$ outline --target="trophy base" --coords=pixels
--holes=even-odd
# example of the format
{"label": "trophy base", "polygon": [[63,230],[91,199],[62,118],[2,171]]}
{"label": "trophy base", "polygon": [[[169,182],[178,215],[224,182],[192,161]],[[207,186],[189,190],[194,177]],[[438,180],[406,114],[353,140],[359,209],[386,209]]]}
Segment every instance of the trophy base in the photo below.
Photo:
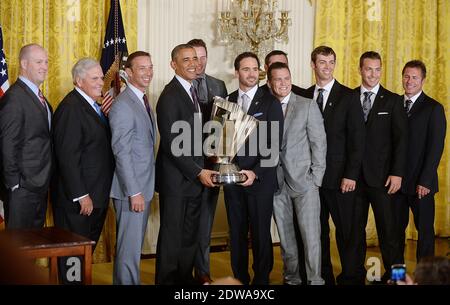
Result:
{"label": "trophy base", "polygon": [[211,177],[213,183],[216,184],[237,184],[245,182],[247,180],[247,176],[245,174],[239,173],[239,168],[234,164],[219,164],[217,169],[215,170],[219,171],[219,174],[213,174]]}

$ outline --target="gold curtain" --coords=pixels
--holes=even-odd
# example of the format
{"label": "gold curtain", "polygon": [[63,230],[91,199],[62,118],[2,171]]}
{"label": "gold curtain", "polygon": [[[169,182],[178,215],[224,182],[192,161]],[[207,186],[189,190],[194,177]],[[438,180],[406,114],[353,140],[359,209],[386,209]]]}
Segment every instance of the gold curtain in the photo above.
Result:
{"label": "gold curtain", "polygon": [[[424,91],[444,105],[447,118],[450,119],[450,53],[448,49],[450,45],[450,1],[446,0],[389,0],[315,0],[316,10],[314,46],[327,45],[333,48],[337,54],[337,66],[334,74],[337,79],[352,88],[360,85],[360,76],[358,71],[360,55],[365,51],[372,50],[379,52],[383,60],[383,71],[381,82],[389,90],[402,94],[401,71],[406,62],[413,59],[419,59],[425,62],[428,71]],[[436,234],[440,236],[450,236],[450,162],[449,158],[450,150],[448,135],[444,152],[438,171],[440,192],[435,196],[436,202],[436,217],[435,224]],[[367,228],[368,240],[376,243],[376,232],[374,228],[373,214],[371,214],[369,224]],[[411,217],[407,234],[408,238],[416,238],[417,234]]]}
{"label": "gold curtain", "polygon": [[[30,43],[38,43],[48,50],[49,60],[49,70],[48,77],[42,87],[44,94],[55,109],[64,96],[73,88],[71,76],[71,68],[78,59],[89,56],[100,60],[102,47],[110,6],[110,0],[0,0],[0,24],[3,28],[4,48],[7,59],[10,84],[14,82],[18,75],[19,69],[18,56],[20,48],[24,45]],[[137,49],[137,0],[121,0],[121,6],[128,49],[131,52]],[[94,255],[94,262],[111,261],[113,246],[115,239],[115,222],[112,209],[110,207],[103,232]],[[47,225],[52,225],[51,208],[49,210]]]}

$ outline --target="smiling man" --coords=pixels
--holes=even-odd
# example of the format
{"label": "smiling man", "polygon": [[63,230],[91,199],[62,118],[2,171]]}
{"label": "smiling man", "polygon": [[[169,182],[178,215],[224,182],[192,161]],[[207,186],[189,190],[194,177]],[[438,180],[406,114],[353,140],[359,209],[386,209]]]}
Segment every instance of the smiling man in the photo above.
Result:
{"label": "smiling man", "polygon": [[423,87],[426,77],[426,68],[424,62],[417,60],[412,60],[405,64],[402,73],[402,83],[405,92],[403,96],[405,110],[408,116],[408,122],[409,134],[408,141],[407,168],[405,177],[400,191],[395,194],[394,200],[397,217],[399,252],[402,264],[404,261],[405,231],[409,221],[409,208],[414,216],[414,222],[419,234],[416,253],[417,261],[424,257],[430,257],[434,255],[434,228],[435,206],[434,196],[438,191],[438,179],[437,170],[443,151],[446,132],[446,120],[443,106],[424,92]]}
{"label": "smiling man", "polygon": [[[284,267],[283,270],[284,284],[298,285],[302,283],[299,272],[299,264],[306,264],[307,283],[313,285],[323,285],[324,281],[321,275],[320,211],[319,188],[322,184],[322,180],[325,170],[325,158],[327,149],[326,136],[321,113],[313,100],[298,96],[292,92],[291,75],[288,67],[285,63],[277,62],[268,67],[268,83],[274,96],[278,99],[282,106],[285,118],[283,142],[280,151],[280,160],[277,172],[279,189],[274,197],[273,210],[279,234]],[[301,251],[305,253],[305,262],[299,262],[297,238],[294,222],[296,219],[303,243]]]}
{"label": "smiling man", "polygon": [[386,271],[381,280],[384,284],[390,277],[391,265],[399,262],[396,238],[396,229],[392,196],[399,190],[406,171],[407,143],[407,132],[408,126],[406,113],[403,108],[403,102],[398,95],[383,88],[380,84],[382,69],[381,57],[377,52],[367,51],[361,55],[360,62],[361,86],[354,89],[354,97],[360,104],[364,114],[365,124],[365,147],[359,181],[356,187],[355,221],[352,239],[352,245],[356,247],[353,252],[356,256],[351,265],[357,268],[353,270],[356,282],[364,285],[366,274],[365,266],[366,246],[366,236],[365,229],[367,224],[369,204],[372,206],[377,227],[377,232],[384,266]]}
{"label": "smiling man", "polygon": [[[269,285],[269,276],[273,266],[273,251],[270,230],[270,226],[273,207],[273,195],[277,188],[276,177],[276,164],[264,166],[269,156],[261,156],[261,147],[271,147],[277,144],[281,145],[281,140],[283,136],[283,113],[279,102],[268,91],[258,87],[259,71],[259,59],[254,53],[244,52],[236,57],[234,62],[235,74],[239,82],[239,89],[229,95],[228,100],[241,106],[244,112],[255,117],[260,122],[257,131],[260,135],[257,141],[247,141],[234,159],[248,179],[240,185],[224,185],[224,195],[230,231],[231,247],[231,263],[234,276],[244,284],[250,284],[250,276],[248,272],[248,234],[251,230],[254,277],[251,284]],[[265,124],[269,127],[264,131],[261,126]],[[275,129],[271,134],[269,128]],[[253,145],[258,147],[249,147]]]}
{"label": "smiling man", "polygon": [[[340,259],[342,273],[336,278],[339,284],[348,283],[347,272],[347,267],[352,264],[351,253],[348,253],[354,214],[355,196],[355,189],[359,177],[364,148],[364,141],[365,129],[363,115],[359,101],[352,99],[352,90],[341,84],[335,79],[333,74],[336,66],[336,54],[333,49],[327,46],[317,46],[311,54],[311,65],[317,83],[306,90],[306,97],[315,101],[323,115],[324,125],[326,133],[327,143],[326,169],[320,189],[321,213],[322,268],[322,275],[326,285],[333,285],[335,281],[331,262],[329,221],[330,215],[336,228],[336,241]],[[300,265],[300,270],[304,269],[304,266]]]}
{"label": "smiling man", "polygon": [[[201,144],[194,141],[202,138],[202,128],[194,129],[194,124],[201,126],[201,109],[198,96],[193,82],[197,77],[198,58],[194,48],[187,44],[180,44],[173,49],[171,55],[172,60],[170,64],[175,73],[174,78],[166,86],[159,97],[156,109],[158,126],[160,133],[160,144],[156,161],[156,189],[159,193],[160,205],[160,227],[157,246],[155,284],[194,284],[193,274],[194,261],[198,246],[198,231],[200,215],[201,199],[203,187],[215,187],[210,178],[213,172],[204,168],[204,161],[202,153],[195,155],[195,146]],[[172,151],[172,143],[179,133],[172,132],[172,128],[179,123],[189,126],[190,143],[183,146],[187,153],[180,155]]]}
{"label": "smiling man", "polygon": [[[96,60],[89,58],[83,58],[78,61],[72,69],[73,82],[75,87],[61,102],[55,112],[52,129],[57,167],[52,184],[52,202],[54,209],[54,217],[55,225],[83,236],[97,242],[101,234],[107,211],[114,168],[114,160],[111,148],[111,138],[109,126],[96,101],[101,97],[103,85],[103,73],[100,65]],[[81,265],[73,259],[62,258],[59,262],[59,270],[62,282],[66,284],[79,284],[82,279],[77,276],[72,267]]]}
{"label": "smiling man", "polygon": [[52,169],[52,145],[50,129],[52,110],[39,88],[46,78],[48,71],[48,56],[46,50],[36,44],[32,44],[22,47],[19,56],[20,70],[18,79],[6,92],[0,102],[0,121],[2,172],[2,179],[7,189],[7,195],[5,199],[5,212],[6,228],[40,228],[44,226],[47,204],[47,195]]}
{"label": "smiling man", "polygon": [[110,110],[109,117],[112,136],[112,148],[116,163],[111,192],[115,209],[117,238],[116,247],[116,257],[114,261],[113,284],[140,285],[140,263],[141,251],[150,211],[150,203],[153,197],[155,180],[154,157],[154,146],[156,142],[156,120],[146,95],[146,91],[153,77],[153,66],[150,54],[142,51],[138,51],[129,55],[125,66],[125,70],[128,76],[128,86],[122,93],[118,95]]}

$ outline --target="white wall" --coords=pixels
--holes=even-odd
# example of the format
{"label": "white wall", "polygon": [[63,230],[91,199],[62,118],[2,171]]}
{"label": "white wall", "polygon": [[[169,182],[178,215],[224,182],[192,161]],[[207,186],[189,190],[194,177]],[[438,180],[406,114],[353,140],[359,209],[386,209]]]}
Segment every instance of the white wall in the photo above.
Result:
{"label": "white wall", "polygon": [[[169,66],[171,50],[178,44],[185,43],[193,38],[202,38],[208,46],[208,60],[207,73],[225,81],[228,91],[231,92],[237,89],[237,82],[234,78],[233,58],[227,55],[227,48],[216,43],[216,21],[218,13],[217,8],[219,0],[138,0],[138,49],[150,52],[154,66],[154,77],[149,92],[151,103],[155,106],[159,95],[163,88],[173,77],[173,71]],[[289,61],[293,79],[293,83],[303,87],[307,87],[312,84],[311,71],[309,63],[310,54],[313,48],[314,20],[314,8],[308,0],[285,0],[291,12],[290,17],[293,23],[289,28],[289,44],[276,44],[274,49],[281,49],[288,53]],[[159,223],[157,205],[153,203],[152,214],[149,225],[147,242],[145,246],[145,252],[155,252]],[[223,232],[223,224],[227,222],[223,205],[219,203],[217,213],[219,224],[215,224],[215,236],[221,236],[227,233]]]}

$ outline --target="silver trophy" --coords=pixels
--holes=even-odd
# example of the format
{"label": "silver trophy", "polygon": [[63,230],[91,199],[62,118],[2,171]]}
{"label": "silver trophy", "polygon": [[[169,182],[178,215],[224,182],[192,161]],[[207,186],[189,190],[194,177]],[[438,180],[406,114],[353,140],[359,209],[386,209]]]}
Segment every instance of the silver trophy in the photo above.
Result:
{"label": "silver trophy", "polygon": [[220,174],[212,174],[212,180],[214,184],[231,184],[242,183],[247,180],[247,175],[238,172],[240,171],[238,166],[232,162],[238,151],[245,143],[250,134],[256,129],[258,122],[253,116],[247,115],[237,103],[230,102],[220,97],[214,97],[214,101],[211,116],[211,120],[220,124],[221,128],[212,135],[212,142],[207,145],[206,155],[214,165],[214,169]]}

